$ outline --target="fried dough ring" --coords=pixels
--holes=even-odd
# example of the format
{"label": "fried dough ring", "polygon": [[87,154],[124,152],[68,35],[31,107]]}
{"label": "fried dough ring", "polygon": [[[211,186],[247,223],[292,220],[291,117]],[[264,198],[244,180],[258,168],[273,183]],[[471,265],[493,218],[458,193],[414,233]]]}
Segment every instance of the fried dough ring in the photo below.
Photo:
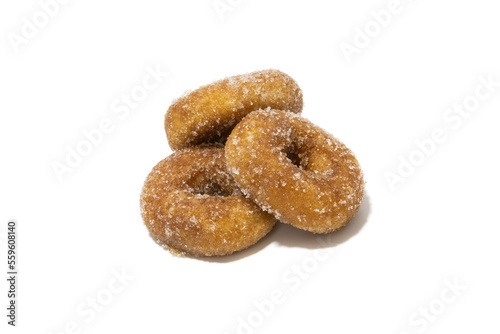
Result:
{"label": "fried dough ring", "polygon": [[277,70],[265,70],[226,78],[200,88],[174,101],[167,111],[165,118],[165,128],[169,144],[172,150],[176,150],[205,143],[220,143],[224,144],[231,131],[237,123],[252,111],[269,107],[274,109],[285,110],[297,113],[302,112],[303,102],[302,91],[294,80],[286,74]]}
{"label": "fried dough ring", "polygon": [[341,142],[325,131],[298,115],[275,110],[259,110],[251,113],[234,128],[226,144],[226,159],[229,170],[243,192],[265,210],[273,214],[279,220],[305,230],[317,233],[327,233],[345,226],[359,209],[362,200],[364,188],[363,175],[357,160],[351,151]]}
{"label": "fried dough ring", "polygon": [[152,235],[175,252],[183,252],[197,256],[215,256],[226,255],[249,247],[267,234],[275,224],[275,218],[262,210],[241,193],[226,168],[223,148],[219,146],[200,146],[176,152],[158,163],[147,177],[141,195],[141,214],[145,224]]}

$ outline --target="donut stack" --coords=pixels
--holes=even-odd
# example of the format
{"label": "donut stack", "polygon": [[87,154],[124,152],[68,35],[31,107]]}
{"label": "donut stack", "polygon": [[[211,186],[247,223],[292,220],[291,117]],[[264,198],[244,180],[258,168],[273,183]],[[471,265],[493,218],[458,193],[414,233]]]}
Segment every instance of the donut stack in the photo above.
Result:
{"label": "donut stack", "polygon": [[284,73],[276,70],[266,70],[227,78],[197,89],[173,102],[165,115],[165,128],[169,144],[174,153],[157,164],[147,177],[141,195],[141,214],[145,224],[154,238],[176,254],[189,254],[195,256],[223,256],[242,250],[254,244],[269,232],[277,221],[314,233],[329,233],[346,225],[359,209],[363,196],[364,184],[362,171],[353,153],[341,142],[330,134],[301,116],[303,105],[302,91],[294,80]]}

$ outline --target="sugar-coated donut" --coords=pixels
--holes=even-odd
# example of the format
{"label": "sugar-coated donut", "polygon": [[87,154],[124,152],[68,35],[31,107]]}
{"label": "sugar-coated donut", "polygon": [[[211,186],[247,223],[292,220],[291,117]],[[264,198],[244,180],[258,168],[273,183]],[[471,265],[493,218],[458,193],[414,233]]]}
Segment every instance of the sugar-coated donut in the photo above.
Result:
{"label": "sugar-coated donut", "polygon": [[174,101],[167,111],[165,118],[165,128],[169,144],[172,150],[176,150],[205,143],[224,143],[234,126],[250,112],[256,110],[270,107],[274,109],[285,110],[297,113],[302,112],[303,102],[302,91],[294,80],[286,74],[277,70],[266,70],[230,77],[202,87]]}
{"label": "sugar-coated donut", "polygon": [[276,110],[260,110],[251,113],[235,127],[228,139],[225,147],[227,164],[231,173],[243,192],[265,210],[273,214],[280,221],[311,232],[320,233],[328,233],[346,225],[359,209],[362,200],[364,188],[363,174],[356,158],[346,146],[330,134],[298,115]]}
{"label": "sugar-coated donut", "polygon": [[160,162],[152,169],[145,182],[141,195],[141,215],[152,236],[175,252],[186,253],[197,256],[213,256],[226,255],[249,247],[267,234],[275,224],[275,217],[263,211],[240,192],[231,175],[227,172],[224,155],[224,148],[220,146],[200,146],[178,151]]}

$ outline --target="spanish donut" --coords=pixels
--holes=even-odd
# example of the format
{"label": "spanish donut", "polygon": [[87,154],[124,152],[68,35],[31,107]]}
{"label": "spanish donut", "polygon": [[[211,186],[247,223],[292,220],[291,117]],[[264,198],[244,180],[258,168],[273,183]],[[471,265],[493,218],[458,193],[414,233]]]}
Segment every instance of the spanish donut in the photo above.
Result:
{"label": "spanish donut", "polygon": [[359,209],[363,196],[364,187],[363,174],[357,160],[351,151],[345,145],[330,134],[299,115],[277,110],[259,110],[251,113],[235,127],[227,141],[225,149],[228,168],[242,192],[266,211],[271,213],[282,222],[290,224],[298,228],[316,233],[327,233],[338,229],[347,224]]}
{"label": "spanish donut", "polygon": [[140,198],[142,218],[152,236],[175,253],[185,253],[196,256],[217,256],[230,254],[244,249],[254,244],[271,230],[275,223],[275,218],[262,210],[241,193],[231,175],[227,172],[223,146],[199,146],[178,151],[158,163],[152,170],[146,179]]}
{"label": "spanish donut", "polygon": [[286,74],[277,70],[263,70],[246,74],[229,77],[197,89],[173,102],[166,114],[164,123],[169,145],[173,151],[205,143],[224,143],[234,126],[250,112],[256,110],[270,107],[274,109],[285,110],[297,113],[302,112],[303,102],[302,91],[294,80]]}

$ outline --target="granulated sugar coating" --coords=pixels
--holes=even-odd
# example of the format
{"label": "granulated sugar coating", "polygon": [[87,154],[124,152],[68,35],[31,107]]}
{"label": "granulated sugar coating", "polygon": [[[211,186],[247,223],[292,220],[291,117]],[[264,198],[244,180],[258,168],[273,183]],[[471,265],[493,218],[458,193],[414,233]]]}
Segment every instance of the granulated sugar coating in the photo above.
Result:
{"label": "granulated sugar coating", "polygon": [[359,209],[362,200],[364,188],[363,175],[357,160],[351,151],[342,143],[330,134],[298,115],[276,110],[259,110],[251,113],[235,127],[227,141],[225,150],[228,167],[243,192],[265,210],[271,213],[280,221],[311,232],[320,233],[327,233],[340,228],[347,224]]}
{"label": "granulated sugar coating", "polygon": [[167,111],[165,118],[165,128],[169,144],[173,151],[204,143],[224,143],[236,124],[250,112],[269,107],[274,109],[285,110],[297,113],[302,112],[303,102],[302,91],[294,80],[286,74],[277,70],[266,70],[230,77],[200,88],[174,101]]}
{"label": "granulated sugar coating", "polygon": [[153,236],[166,245],[175,253],[183,252],[198,256],[213,256],[226,255],[249,247],[267,234],[275,224],[275,218],[262,210],[241,193],[231,175],[227,172],[223,146],[200,146],[176,152],[158,163],[147,177],[141,195],[141,214],[145,224]]}

